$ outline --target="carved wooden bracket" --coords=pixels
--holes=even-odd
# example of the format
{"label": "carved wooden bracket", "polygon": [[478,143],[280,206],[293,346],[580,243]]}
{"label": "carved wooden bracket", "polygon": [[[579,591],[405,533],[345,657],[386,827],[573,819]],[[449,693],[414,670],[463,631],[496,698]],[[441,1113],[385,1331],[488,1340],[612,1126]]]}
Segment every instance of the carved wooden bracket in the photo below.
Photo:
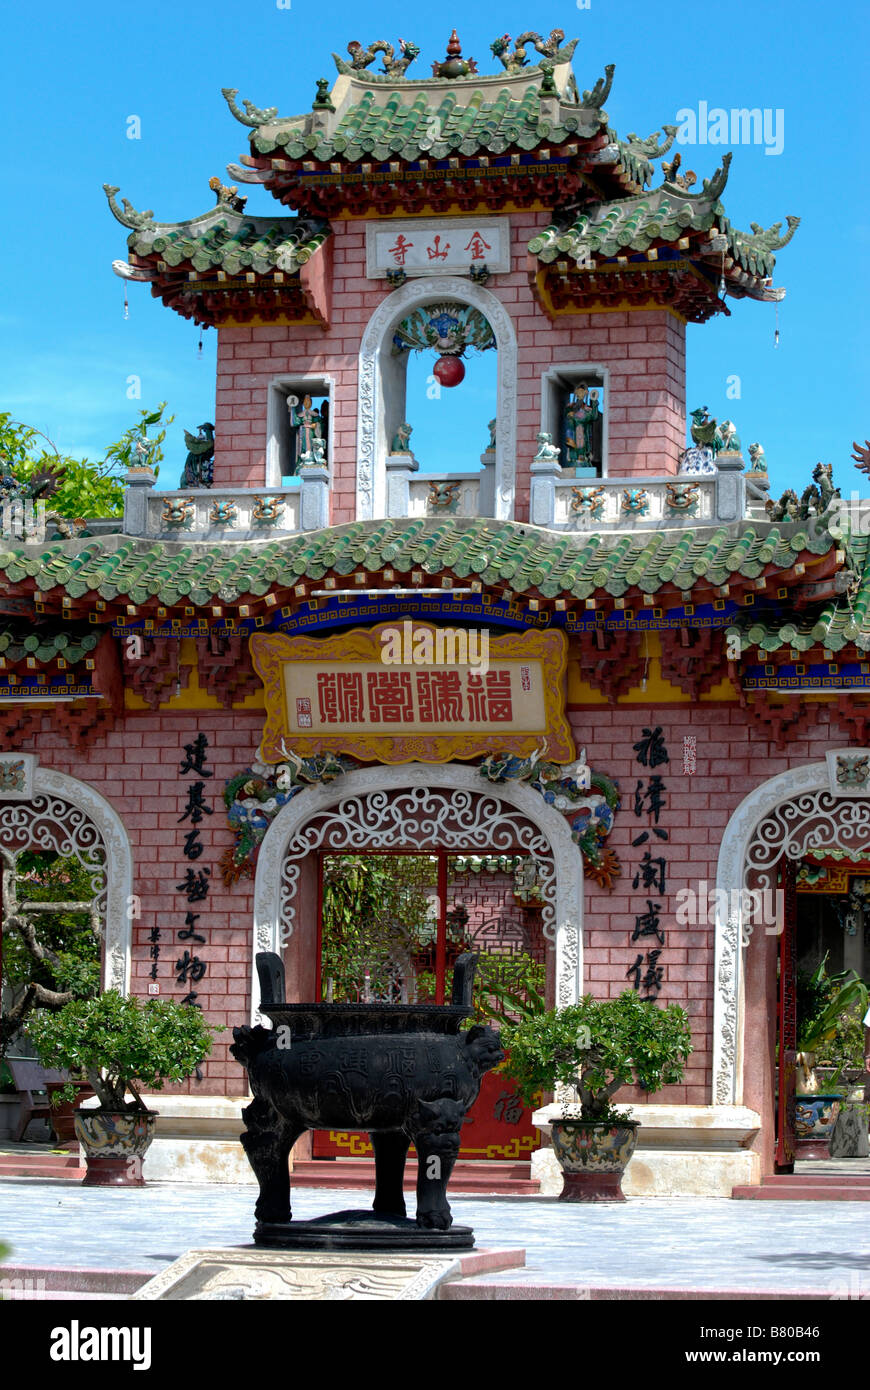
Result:
{"label": "carved wooden bracket", "polygon": [[126,685],[148,704],[154,710],[169,697],[179,685],[185,687],[189,682],[191,668],[179,665],[180,642],[175,639],[142,636],[139,640],[141,645],[139,655],[131,655],[125,642],[122,647],[122,660]]}
{"label": "carved wooden bracket", "polygon": [[642,675],[645,660],[641,653],[640,633],[632,632],[607,632],[597,629],[581,642],[579,654],[579,665],[582,678],[604,693],[610,703],[616,703],[618,696],[625,693],[638,683]]}
{"label": "carved wooden bracket", "polygon": [[696,699],[722,679],[726,669],[723,634],[720,630],[709,628],[696,629],[684,627],[677,629],[664,630],[660,633],[662,656],[662,674],[665,679]]}
{"label": "carved wooden bracket", "polygon": [[206,637],[196,639],[199,684],[227,709],[262,687],[262,682],[255,672],[251,663],[248,640],[241,637],[213,633]]}

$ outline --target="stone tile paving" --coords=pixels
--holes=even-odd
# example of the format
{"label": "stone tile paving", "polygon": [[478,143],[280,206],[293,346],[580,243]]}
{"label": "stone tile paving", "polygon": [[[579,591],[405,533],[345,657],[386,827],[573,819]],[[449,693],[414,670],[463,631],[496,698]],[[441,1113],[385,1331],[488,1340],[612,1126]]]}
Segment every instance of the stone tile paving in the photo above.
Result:
{"label": "stone tile paving", "polygon": [[[485,1276],[488,1283],[747,1291],[822,1292],[833,1298],[870,1298],[870,1226],[866,1207],[849,1203],[741,1202],[707,1199],[634,1199],[622,1205],[568,1205],[551,1198],[456,1197],[451,1201],[456,1222],[474,1225],[478,1246],[526,1247],[526,1268]],[[14,1265],[158,1270],[194,1246],[250,1245],[253,1230],[253,1187],[156,1183],[142,1189],[85,1189],[75,1183],[7,1180],[0,1184],[0,1239],[11,1245]],[[305,1218],[368,1203],[364,1193],[300,1188],[294,1195],[294,1215]]]}

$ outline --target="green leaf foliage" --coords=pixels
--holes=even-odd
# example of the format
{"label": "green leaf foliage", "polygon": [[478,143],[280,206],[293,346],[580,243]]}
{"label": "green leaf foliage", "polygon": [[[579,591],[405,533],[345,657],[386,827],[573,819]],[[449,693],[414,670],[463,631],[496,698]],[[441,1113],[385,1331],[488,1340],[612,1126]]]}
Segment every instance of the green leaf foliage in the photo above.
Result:
{"label": "green leaf foliage", "polygon": [[[104,1108],[113,1110],[144,1109],[137,1087],[160,1091],[167,1082],[183,1082],[210,1051],[214,1033],[223,1030],[205,1022],[199,1010],[167,1000],[142,1000],[110,990],[94,999],[72,1001],[56,1013],[40,1010],[29,1020],[28,1032],[43,1065],[86,1075]],[[126,1092],[130,1091],[134,1099],[128,1102]]]}
{"label": "green leaf foliage", "polygon": [[[165,416],[166,402],[161,402],[155,411],[141,410],[139,421],[127,429],[118,440],[107,446],[104,459],[99,462],[62,455],[48,438],[33,428],[13,420],[8,412],[0,412],[0,471],[26,483],[36,475],[47,472],[57,475],[58,485],[47,499],[48,508],[63,516],[75,519],[118,516],[122,515],[125,486],[123,476],[129,467],[140,460],[135,446],[140,439],[149,442],[148,462],[158,474],[167,427],[175,416]],[[158,425],[163,427],[150,434]]]}
{"label": "green leaf foliage", "polygon": [[833,975],[827,974],[827,953],[813,973],[799,972],[797,978],[796,1001],[798,1033],[798,1052],[815,1052],[835,1039],[842,1020],[853,1010],[863,1016],[870,1003],[867,986],[854,970],[843,971]]}
{"label": "green leaf foliage", "polygon": [[502,1027],[502,1044],[509,1053],[509,1071],[528,1105],[540,1090],[554,1090],[557,1084],[574,1088],[580,1100],[580,1119],[605,1122],[622,1117],[610,1107],[610,1098],[621,1086],[634,1084],[651,1093],[682,1080],[685,1061],[693,1050],[686,1012],[674,1003],[663,1009],[652,1001],[641,1001],[635,991],[626,990],[616,999],[600,1000],[586,994],[576,1005],[527,1017]]}

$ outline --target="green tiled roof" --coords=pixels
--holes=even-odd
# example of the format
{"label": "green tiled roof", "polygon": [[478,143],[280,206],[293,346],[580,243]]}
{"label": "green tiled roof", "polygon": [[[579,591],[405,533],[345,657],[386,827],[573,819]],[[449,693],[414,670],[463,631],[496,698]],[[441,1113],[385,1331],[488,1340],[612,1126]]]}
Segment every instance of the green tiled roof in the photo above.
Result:
{"label": "green tiled roof", "polygon": [[2,623],[0,627],[0,668],[7,668],[33,659],[39,666],[63,659],[70,665],[75,665],[95,649],[101,635],[98,631],[83,629],[75,625],[67,625],[61,629],[51,625],[34,628],[29,625]]}
{"label": "green tiled roof", "polygon": [[870,538],[858,535],[850,543],[850,564],[856,575],[856,581],[847,592],[809,613],[795,613],[778,622],[767,619],[759,621],[747,615],[729,631],[740,638],[742,653],[754,649],[768,653],[789,649],[804,653],[817,646],[836,653],[851,645],[864,652],[870,651]]}
{"label": "green tiled roof", "polygon": [[754,580],[766,569],[789,570],[801,555],[826,555],[838,541],[819,522],[780,524],[762,522],[616,537],[553,532],[517,523],[482,519],[430,518],[408,521],[360,522],[268,542],[204,544],[156,541],[112,535],[87,541],[23,547],[0,553],[0,570],[11,584],[30,578],[43,594],[59,586],[74,600],[90,594],[109,603],[178,605],[233,604],[246,595],[259,596],[309,580],[393,571],[396,577],[446,575],[532,597],[586,599],[599,594],[618,598],[632,590],[653,594],[669,584],[679,591],[725,585],[740,576]]}
{"label": "green tiled roof", "polygon": [[779,236],[780,223],[767,231],[757,228],[751,236],[732,227],[719,200],[719,194],[725,186],[728,166],[726,162],[699,193],[694,195],[672,183],[640,195],[601,202],[589,210],[579,212],[569,226],[551,224],[531,240],[529,250],[545,263],[568,256],[579,264],[587,261],[590,254],[603,259],[645,252],[658,243],[675,243],[687,235],[702,233],[721,234],[727,238],[727,255],[749,275],[761,278],[772,275],[776,262],[772,251],[782,248],[791,238],[800,219],[788,217],[789,230],[783,237]]}
{"label": "green tiled roof", "polygon": [[425,156],[436,160],[453,155],[500,155],[511,149],[531,151],[543,143],[559,146],[571,140],[594,138],[607,118],[597,107],[560,104],[558,117],[551,121],[540,116],[539,80],[523,89],[517,83],[492,79],[475,87],[439,81],[433,89],[391,91],[384,102],[375,90],[362,91],[358,100],[343,112],[332,130],[305,130],[307,118],[297,117],[258,126],[251,136],[251,149],[259,155],[280,153],[292,160],[311,159],[324,162],[339,158],[347,163],[396,159],[413,161]]}
{"label": "green tiled roof", "polygon": [[293,273],[315,253],[330,233],[329,222],[310,217],[248,217],[222,202],[198,217],[176,223],[157,223],[150,212],[137,213],[125,199],[121,208],[115,200],[116,188],[106,185],[105,189],[111,209],[118,221],[130,229],[128,248],[140,258],[163,261],[166,267],[190,266],[201,273],[220,270],[231,276],[252,272],[262,275],[278,270]]}

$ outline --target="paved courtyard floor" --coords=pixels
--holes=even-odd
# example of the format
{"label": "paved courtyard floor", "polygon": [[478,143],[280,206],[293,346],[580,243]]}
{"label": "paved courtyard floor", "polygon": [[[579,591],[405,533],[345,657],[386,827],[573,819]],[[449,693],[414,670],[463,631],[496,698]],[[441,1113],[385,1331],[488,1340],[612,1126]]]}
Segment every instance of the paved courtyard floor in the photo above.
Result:
{"label": "paved courtyard floor", "polygon": [[[482,1283],[521,1286],[607,1289],[724,1291],[789,1298],[811,1295],[834,1299],[870,1299],[870,1213],[866,1204],[843,1202],[756,1202],[678,1198],[633,1199],[624,1204],[571,1205],[552,1198],[453,1197],[451,1203],[456,1223],[473,1225],[478,1247],[526,1248],[526,1268],[481,1276]],[[65,1181],[13,1179],[0,1182],[0,1240],[11,1247],[10,1266],[158,1271],[193,1247],[250,1245],[252,1241],[254,1190],[251,1186],[154,1183],[142,1189],[90,1189]],[[303,1219],[342,1209],[369,1206],[365,1193],[299,1188],[293,1196],[294,1217]]]}

